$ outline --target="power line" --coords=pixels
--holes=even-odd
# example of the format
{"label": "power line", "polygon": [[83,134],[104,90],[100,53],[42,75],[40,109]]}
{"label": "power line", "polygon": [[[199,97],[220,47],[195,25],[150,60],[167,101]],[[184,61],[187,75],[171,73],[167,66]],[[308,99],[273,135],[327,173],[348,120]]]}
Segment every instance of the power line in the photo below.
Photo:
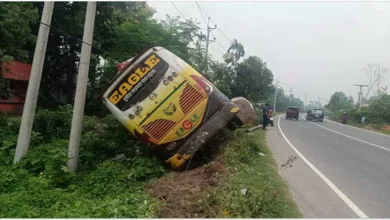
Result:
{"label": "power line", "polygon": [[174,3],[174,2],[171,1],[172,4],[181,15],[185,20],[187,20],[185,16],[183,14]]}
{"label": "power line", "polygon": [[[227,36],[221,29],[222,28],[217,28],[218,31],[230,42],[232,42]],[[211,17],[207,15],[209,14],[207,13],[206,12],[198,3],[197,1],[196,3],[200,9],[200,10],[204,11],[203,12],[207,17]],[[214,21],[210,18],[211,22],[215,25],[216,25]]]}
{"label": "power line", "polygon": [[[227,51],[219,41],[216,41],[218,45],[219,43],[220,46],[224,51]],[[226,53],[227,52],[225,52],[225,53]]]}
{"label": "power line", "polygon": [[205,14],[203,10],[198,3],[198,2],[195,1],[196,5],[197,5],[198,9],[199,10],[202,17],[205,23],[207,24],[206,17],[205,19],[204,14],[208,17],[209,17],[206,13]]}
{"label": "power line", "polygon": [[215,49],[215,50],[223,55],[225,54],[211,44],[209,45]]}

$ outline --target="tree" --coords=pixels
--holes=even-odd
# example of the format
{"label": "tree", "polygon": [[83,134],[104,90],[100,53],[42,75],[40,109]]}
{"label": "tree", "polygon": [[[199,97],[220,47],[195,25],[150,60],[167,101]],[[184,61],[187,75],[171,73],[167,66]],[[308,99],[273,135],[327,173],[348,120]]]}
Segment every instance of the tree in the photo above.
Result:
{"label": "tree", "polygon": [[379,124],[386,124],[390,123],[390,110],[389,112],[390,106],[390,95],[384,95],[372,102],[368,109],[368,117],[370,121],[371,122]]}
{"label": "tree", "polygon": [[34,19],[38,19],[38,13],[31,3],[23,2],[2,2],[0,9],[0,82],[0,99],[8,98],[11,94],[11,91],[6,80],[4,79],[1,66],[4,62],[8,62],[15,59],[16,60],[24,62],[31,62],[32,59],[29,55],[28,50],[25,48],[27,44],[35,44],[36,37],[32,34],[31,25],[34,21],[30,19],[27,19],[16,12],[21,12]]}
{"label": "tree", "polygon": [[226,65],[231,64],[236,64],[239,60],[240,58],[245,56],[245,53],[244,46],[236,40],[235,38],[228,49],[227,54],[224,55],[224,59],[226,63]]}
{"label": "tree", "polygon": [[216,62],[212,62],[210,66],[211,73],[212,73],[209,80],[222,92],[226,95],[231,98],[233,98],[232,84],[233,82],[234,72],[232,67],[226,67],[225,63]]}
{"label": "tree", "polygon": [[306,110],[316,108],[321,108],[321,109],[325,107],[322,105],[323,104],[319,102],[314,100],[315,101],[309,101],[309,102],[305,107],[305,109],[308,109]]}
{"label": "tree", "polygon": [[[50,32],[41,86],[40,100],[42,104],[51,102],[44,102],[56,91],[63,91],[66,95],[66,103],[72,103],[73,99],[75,84],[82,41],[83,28],[86,6],[86,2],[60,2],[55,4],[52,21],[52,27],[56,27],[58,30],[52,28]],[[151,18],[154,12],[145,2],[99,2],[97,6],[93,42],[92,54],[90,64],[90,72],[89,76],[90,84],[94,89],[88,91],[93,91],[100,78],[102,78],[102,72],[97,65],[104,60],[114,59],[119,62],[129,58],[129,54],[122,50],[118,53],[121,57],[115,55],[113,48],[117,46],[120,27],[123,23],[130,22],[141,25],[146,23],[142,21]],[[41,14],[43,7],[43,3],[33,3]],[[33,29],[38,30],[39,24],[33,24]],[[134,47],[133,51],[138,49]],[[122,60],[116,58],[118,58],[125,58]],[[57,100],[61,97],[57,96]]]}
{"label": "tree", "polygon": [[369,65],[364,69],[366,76],[368,87],[365,95],[362,101],[364,103],[365,103],[369,100],[369,96],[372,90],[376,87],[377,87],[377,96],[378,96],[384,91],[381,89],[387,89],[385,88],[381,88],[379,83],[380,83],[384,76],[387,74],[388,70],[387,68],[382,68],[379,63],[375,63],[371,64],[367,64]]}
{"label": "tree", "polygon": [[348,97],[342,92],[335,92],[331,97],[329,102],[325,107],[334,113],[335,113],[340,110],[344,109],[344,110],[348,109],[353,108],[353,99],[352,97]]}
{"label": "tree", "polygon": [[242,96],[255,102],[259,102],[261,100],[266,100],[271,93],[273,89],[273,75],[271,70],[267,68],[266,63],[262,61],[259,57],[255,56],[250,56],[234,68],[234,72],[232,77],[233,81],[231,82],[232,86],[232,90],[233,96]]}

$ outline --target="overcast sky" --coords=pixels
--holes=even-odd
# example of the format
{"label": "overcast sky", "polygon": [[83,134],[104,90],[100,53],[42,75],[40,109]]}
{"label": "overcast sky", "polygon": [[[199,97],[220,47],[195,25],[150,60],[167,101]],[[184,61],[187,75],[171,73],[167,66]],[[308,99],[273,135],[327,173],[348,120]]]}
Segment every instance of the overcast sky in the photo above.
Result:
{"label": "overcast sky", "polygon": [[[294,96],[299,97],[303,100],[306,92],[309,100],[316,100],[320,97],[323,103],[327,102],[334,91],[341,91],[354,97],[357,102],[358,87],[352,85],[366,83],[366,78],[362,69],[369,63],[380,62],[382,67],[390,67],[390,2],[285,2],[210,2],[200,1],[199,4],[218,26],[222,32],[216,30],[212,31],[219,43],[213,43],[210,52],[215,59],[222,60],[222,53],[229,47],[229,39],[237,38],[245,47],[246,55],[257,55],[265,61],[286,92],[292,87]],[[186,18],[194,18],[199,22],[205,33],[206,25],[195,2],[176,2],[174,3]],[[150,6],[157,10],[155,18],[159,20],[164,19],[166,14],[173,15],[180,15],[171,2],[148,2]],[[390,72],[381,83],[381,86],[390,86]]]}

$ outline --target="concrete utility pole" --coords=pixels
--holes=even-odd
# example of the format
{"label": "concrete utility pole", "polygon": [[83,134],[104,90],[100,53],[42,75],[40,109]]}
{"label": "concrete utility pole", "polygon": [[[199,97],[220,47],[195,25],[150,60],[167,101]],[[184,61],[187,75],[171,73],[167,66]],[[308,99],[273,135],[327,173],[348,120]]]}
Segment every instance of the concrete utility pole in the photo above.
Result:
{"label": "concrete utility pole", "polygon": [[18,139],[14,159],[14,163],[18,162],[26,155],[28,151],[33,123],[39,91],[40,84],[45,56],[48,38],[50,30],[50,26],[53,12],[54,2],[47,1],[44,4],[38,36],[37,38],[32,67],[27,90],[21,123],[19,131]]}
{"label": "concrete utility pole", "polygon": [[91,53],[91,49],[93,34],[95,20],[96,8],[96,2],[90,1],[87,5],[86,15],[84,28],[82,49],[81,50],[81,55],[78,74],[73,114],[71,130],[69,142],[68,153],[68,158],[67,167],[70,172],[74,172],[77,168],[79,153],[80,138],[82,130],[85,102],[88,79],[89,65]]}
{"label": "concrete utility pole", "polygon": [[307,93],[305,93],[304,107],[304,111],[306,111],[306,103],[307,97]]}
{"label": "concrete utility pole", "polygon": [[278,86],[278,83],[281,81],[276,80],[275,85],[274,101],[273,111],[276,111],[276,98]]}
{"label": "concrete utility pole", "polygon": [[291,105],[292,99],[292,88],[290,88],[290,92],[289,105]]}
{"label": "concrete utility pole", "polygon": [[206,44],[205,59],[205,72],[203,73],[207,74],[208,68],[208,51],[209,43],[211,42],[215,42],[215,37],[214,40],[209,40],[210,34],[211,31],[217,28],[217,26],[216,24],[214,28],[211,28],[209,25],[210,21],[210,17],[208,17],[207,28]]}
{"label": "concrete utility pole", "polygon": [[358,107],[360,110],[361,106],[361,96],[363,92],[362,91],[362,87],[370,87],[367,85],[359,84],[361,85],[357,84],[353,85],[361,88],[360,89],[358,95]]}

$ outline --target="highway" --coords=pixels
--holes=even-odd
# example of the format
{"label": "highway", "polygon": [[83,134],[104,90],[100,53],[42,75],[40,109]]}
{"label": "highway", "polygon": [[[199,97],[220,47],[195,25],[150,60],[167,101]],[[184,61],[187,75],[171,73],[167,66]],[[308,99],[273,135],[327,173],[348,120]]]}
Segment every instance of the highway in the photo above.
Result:
{"label": "highway", "polygon": [[385,135],[348,126],[326,120],[322,123],[318,122],[309,122],[302,118],[297,121],[293,120],[285,120],[283,114],[282,117],[275,117],[275,127],[268,128],[267,135],[267,140],[277,162],[280,166],[293,156],[297,157],[293,166],[280,170],[281,174],[289,184],[292,193],[305,217],[330,218],[344,217],[357,218],[390,218],[390,136]]}

